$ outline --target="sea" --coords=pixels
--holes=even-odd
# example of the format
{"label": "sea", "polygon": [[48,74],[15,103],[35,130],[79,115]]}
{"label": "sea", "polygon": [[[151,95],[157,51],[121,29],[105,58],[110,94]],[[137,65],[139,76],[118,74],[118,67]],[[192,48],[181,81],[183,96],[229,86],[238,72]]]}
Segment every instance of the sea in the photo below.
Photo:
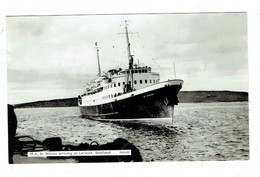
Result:
{"label": "sea", "polygon": [[220,161],[249,160],[249,115],[248,102],[217,102],[215,103],[180,103],[174,108],[174,117],[153,119],[129,120],[120,119],[122,120],[101,121],[82,118],[78,107],[61,107],[39,108],[20,108],[15,109],[18,122],[17,132],[17,136],[22,136],[26,135],[38,140],[42,141],[47,138],[54,137],[61,137],[63,145],[69,144],[73,145],[77,145],[81,143],[90,143],[93,141],[103,144],[111,142],[117,138],[124,138],[138,148],[142,157],[144,162],[157,161]]}

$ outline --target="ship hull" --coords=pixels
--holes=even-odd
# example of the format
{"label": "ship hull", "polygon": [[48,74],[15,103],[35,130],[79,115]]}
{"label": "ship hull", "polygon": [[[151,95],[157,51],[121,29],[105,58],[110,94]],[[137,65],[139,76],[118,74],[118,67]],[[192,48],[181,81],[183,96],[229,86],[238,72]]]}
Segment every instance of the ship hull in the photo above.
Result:
{"label": "ship hull", "polygon": [[129,119],[152,118],[171,117],[171,111],[169,111],[169,107],[173,107],[178,104],[178,100],[177,95],[183,84],[178,85],[165,85],[165,87],[160,88],[153,90],[148,91],[125,99],[114,101],[109,103],[92,106],[86,106],[80,105],[79,107],[83,117],[98,119]]}

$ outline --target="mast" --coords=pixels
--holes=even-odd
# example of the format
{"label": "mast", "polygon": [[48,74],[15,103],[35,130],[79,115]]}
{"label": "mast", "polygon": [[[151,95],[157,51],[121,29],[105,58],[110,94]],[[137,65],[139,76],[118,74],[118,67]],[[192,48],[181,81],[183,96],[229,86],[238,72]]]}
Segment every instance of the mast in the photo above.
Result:
{"label": "mast", "polygon": [[125,30],[126,36],[127,48],[129,63],[129,69],[132,69],[133,67],[133,56],[131,55],[130,46],[129,38],[128,33],[129,35],[127,25],[128,25],[126,19],[125,21]]}
{"label": "mast", "polygon": [[101,77],[101,71],[99,57],[99,51],[98,46],[96,41],[95,44],[97,49],[97,53],[98,67],[98,72],[99,70],[98,76]]}
{"label": "mast", "polygon": [[133,56],[131,55],[130,46],[129,38],[128,34],[128,30],[127,25],[128,25],[126,19],[125,21],[125,30],[126,36],[127,48],[129,63],[129,68],[127,76],[127,84],[130,84],[128,83],[129,81],[129,73],[131,76],[131,82],[130,89],[132,92],[134,88],[133,79],[133,69],[132,71],[133,67]]}

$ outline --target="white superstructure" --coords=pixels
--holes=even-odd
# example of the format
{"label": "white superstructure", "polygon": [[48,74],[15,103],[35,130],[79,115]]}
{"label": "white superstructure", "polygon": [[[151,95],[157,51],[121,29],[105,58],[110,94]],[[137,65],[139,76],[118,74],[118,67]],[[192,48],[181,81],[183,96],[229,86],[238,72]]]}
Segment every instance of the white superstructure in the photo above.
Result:
{"label": "white superstructure", "polygon": [[92,105],[93,103],[98,104],[98,102],[104,102],[104,100],[109,100],[112,98],[114,98],[127,93],[130,91],[136,91],[149,86],[159,83],[160,78],[158,73],[152,72],[150,67],[139,67],[135,65],[132,70],[127,69],[122,71],[121,69],[114,69],[110,70],[104,75],[98,78],[90,85],[86,88],[86,92],[82,95],[81,96],[81,104],[84,105]]}

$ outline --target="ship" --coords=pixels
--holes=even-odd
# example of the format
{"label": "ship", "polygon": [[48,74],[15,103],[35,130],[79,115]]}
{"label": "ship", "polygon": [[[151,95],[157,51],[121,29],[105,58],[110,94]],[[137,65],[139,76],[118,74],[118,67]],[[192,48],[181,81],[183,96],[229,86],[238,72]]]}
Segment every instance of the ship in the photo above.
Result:
{"label": "ship", "polygon": [[119,68],[115,69],[111,69],[102,74],[100,66],[99,53],[97,42],[95,43],[97,51],[98,77],[90,84],[85,88],[84,93],[78,96],[78,104],[82,117],[93,119],[132,119],[155,118],[171,117],[173,113],[175,105],[178,105],[178,99],[177,95],[183,85],[184,81],[180,79],[169,79],[165,81],[160,81],[160,76],[158,72],[153,72],[151,67],[147,66],[143,66],[134,63],[134,56],[131,54],[127,21],[125,21],[125,32],[127,48],[127,53],[129,65],[126,69]]}

